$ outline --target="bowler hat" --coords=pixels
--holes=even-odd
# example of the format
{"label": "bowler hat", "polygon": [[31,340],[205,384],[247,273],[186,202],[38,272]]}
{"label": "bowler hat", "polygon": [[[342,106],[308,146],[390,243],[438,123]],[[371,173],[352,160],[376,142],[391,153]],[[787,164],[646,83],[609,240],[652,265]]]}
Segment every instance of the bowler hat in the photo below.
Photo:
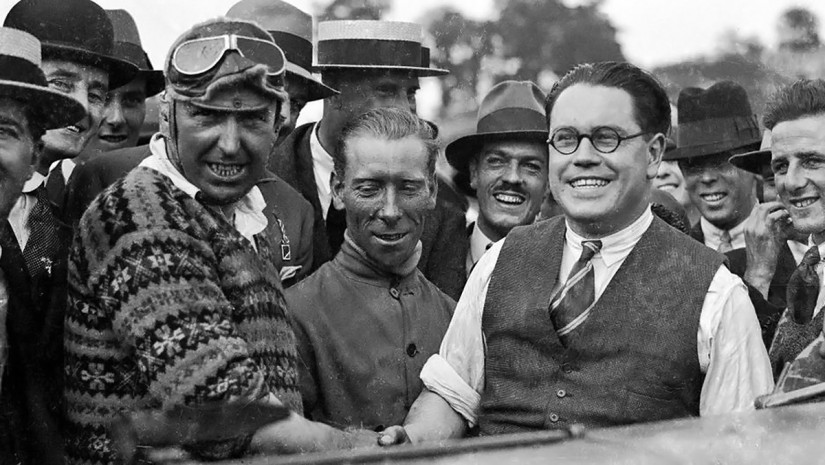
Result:
{"label": "bowler hat", "polygon": [[147,97],[155,95],[162,91],[165,86],[164,76],[162,71],[154,69],[142,45],[137,26],[132,16],[126,10],[118,9],[116,10],[105,10],[112,24],[114,32],[114,44],[113,55],[132,63],[139,68],[137,77],[144,77],[146,84]]}
{"label": "bowler hat", "polygon": [[257,22],[263,29],[267,30],[284,53],[288,61],[286,68],[288,79],[301,81],[308,88],[308,101],[320,100],[338,94],[338,91],[327,86],[311,74],[313,55],[312,17],[308,14],[294,6],[280,0],[242,0],[231,7],[225,16],[233,18]]}
{"label": "bowler hat", "polygon": [[763,168],[771,163],[772,154],[771,147],[771,130],[767,129],[763,133],[762,141],[758,150],[732,156],[729,160],[730,163],[739,168],[752,173],[762,175],[763,173]]}
{"label": "bowler hat", "polygon": [[760,133],[756,117],[753,113],[745,89],[739,84],[729,81],[723,81],[713,85],[707,89],[695,88],[686,88],[680,92],[677,103],[678,122],[677,127],[677,148],[667,153],[664,159],[671,160],[682,160],[712,155],[731,150],[757,145],[760,140]]}
{"label": "bowler hat", "polygon": [[446,156],[449,163],[458,171],[466,173],[469,169],[468,164],[471,157],[478,153],[485,142],[493,140],[516,139],[546,143],[549,136],[544,107],[545,94],[537,85],[529,81],[503,81],[492,88],[482,101],[478,111],[476,133],[459,138],[446,146]]}
{"label": "bowler hat", "polygon": [[369,20],[322,21],[318,26],[317,61],[314,67],[323,71],[333,69],[347,69],[408,70],[421,77],[449,74],[449,71],[430,67],[429,60],[425,63],[424,58],[429,58],[429,50],[422,46],[423,29],[420,24],[404,22]]}
{"label": "bowler hat", "polygon": [[99,6],[90,0],[20,0],[9,12],[5,19],[4,26],[22,30],[35,36],[41,41],[43,59],[63,59],[102,68],[109,73],[109,88],[113,89],[132,81],[137,71],[137,66],[127,61],[113,56],[114,40],[113,27],[104,10]]}
{"label": "bowler hat", "polygon": [[41,68],[41,47],[39,41],[32,35],[16,29],[1,27],[0,32],[0,96],[12,98],[26,103],[37,119],[36,124],[48,130],[68,126],[82,119],[86,113],[82,104],[70,96],[48,88],[47,80]]}

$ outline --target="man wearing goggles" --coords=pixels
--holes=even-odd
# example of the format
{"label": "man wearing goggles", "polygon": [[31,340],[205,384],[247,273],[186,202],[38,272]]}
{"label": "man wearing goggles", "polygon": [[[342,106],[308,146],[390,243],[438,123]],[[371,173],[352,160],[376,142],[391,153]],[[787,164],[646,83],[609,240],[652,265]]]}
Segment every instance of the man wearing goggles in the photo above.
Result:
{"label": "man wearing goggles", "polygon": [[287,96],[283,86],[284,56],[266,32],[249,22],[220,19],[197,25],[175,42],[165,64],[166,92],[161,109],[161,128],[149,144],[150,156],[94,200],[80,221],[72,254],[67,317],[66,392],[72,436],[67,443],[70,462],[109,462],[116,459],[107,427],[115,417],[152,408],[165,412],[180,407],[229,402],[283,404],[293,412],[285,421],[266,427],[254,436],[242,434],[219,441],[183,445],[194,456],[217,459],[240,455],[251,449],[289,451],[316,450],[331,445],[376,444],[376,432],[345,433],[304,419],[298,386],[295,341],[284,304],[280,279],[271,257],[280,251],[267,232],[266,200],[256,185],[266,173],[265,163],[286,114]]}

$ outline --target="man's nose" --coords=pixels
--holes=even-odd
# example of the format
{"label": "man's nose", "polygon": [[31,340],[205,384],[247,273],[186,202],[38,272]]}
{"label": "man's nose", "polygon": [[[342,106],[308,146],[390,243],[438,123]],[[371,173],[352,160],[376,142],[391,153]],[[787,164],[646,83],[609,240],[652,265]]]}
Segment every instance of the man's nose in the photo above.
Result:
{"label": "man's nose", "polygon": [[113,126],[117,126],[125,124],[125,118],[122,105],[118,99],[112,99],[106,106],[104,111],[104,115],[103,122]]}
{"label": "man's nose", "polygon": [[578,166],[586,166],[598,164],[601,162],[601,157],[593,145],[589,138],[583,138],[580,142],[576,150],[571,154],[561,156],[566,156],[573,157],[573,163]]}
{"label": "man's nose", "polygon": [[389,223],[393,223],[399,220],[401,216],[401,210],[398,204],[398,196],[394,188],[390,188],[386,190],[381,207],[378,212],[378,217],[382,220]]}
{"label": "man's nose", "polygon": [[519,170],[518,161],[514,160],[510,163],[509,163],[502,174],[502,180],[508,183],[513,184],[520,184],[522,181]]}
{"label": "man's nose", "polygon": [[220,127],[221,132],[219,136],[218,147],[225,155],[234,155],[238,153],[241,145],[240,138],[239,122],[234,117],[229,117],[224,124]]}

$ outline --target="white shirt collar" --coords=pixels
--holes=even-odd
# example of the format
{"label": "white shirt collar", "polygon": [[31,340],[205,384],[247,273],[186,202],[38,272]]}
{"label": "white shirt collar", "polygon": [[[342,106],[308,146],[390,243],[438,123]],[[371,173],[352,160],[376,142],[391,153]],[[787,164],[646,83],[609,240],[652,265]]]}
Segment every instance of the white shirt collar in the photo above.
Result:
{"label": "white shirt collar", "polygon": [[46,177],[38,172],[35,171],[29,179],[25,183],[23,187],[22,192],[26,194],[31,193],[34,191],[44,183],[46,179]]}
{"label": "white shirt collar", "polygon": [[334,167],[334,162],[332,156],[323,146],[320,141],[318,134],[319,124],[315,123],[311,129],[310,142],[310,150],[313,162],[313,172],[316,183],[319,202],[321,207],[322,215],[325,219],[332,200],[330,184],[330,180]]}
{"label": "white shirt collar", "polygon": [[[712,249],[717,250],[721,242],[721,237],[724,231],[708,221],[702,216],[700,219],[700,225],[704,238],[705,245]],[[744,220],[728,231],[731,237],[732,249],[745,248],[744,227],[745,220]]]}
{"label": "white shirt collar", "polygon": [[[268,223],[264,213],[266,202],[260,190],[256,185],[234,205],[234,218],[229,218],[238,232],[246,238],[256,247],[253,236],[263,231]],[[169,178],[174,185],[195,200],[200,189],[185,178],[168,158],[164,138],[157,132],[152,138],[149,144],[151,155],[142,161],[139,166],[150,168]]]}
{"label": "white shirt collar", "polygon": [[[653,220],[653,213],[649,207],[644,210],[643,214],[627,227],[610,235],[601,238],[602,246],[600,252],[596,255],[601,257],[607,267],[609,267],[627,257],[630,252],[650,226]],[[565,239],[577,256],[581,254],[582,247],[581,242],[587,239],[573,231],[570,227],[568,222],[566,230]]]}
{"label": "white shirt collar", "polygon": [[477,263],[483,254],[487,251],[489,247],[496,242],[488,238],[482,231],[477,222],[472,225],[472,232],[470,236],[470,250],[472,262],[473,264]]}

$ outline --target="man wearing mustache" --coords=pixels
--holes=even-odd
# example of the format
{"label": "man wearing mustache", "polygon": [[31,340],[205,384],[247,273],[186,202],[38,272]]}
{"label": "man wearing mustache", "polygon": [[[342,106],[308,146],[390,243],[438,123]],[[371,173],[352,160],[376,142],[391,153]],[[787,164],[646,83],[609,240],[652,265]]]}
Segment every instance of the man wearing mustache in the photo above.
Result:
{"label": "man wearing mustache", "polygon": [[516,226],[531,224],[540,210],[548,184],[547,158],[548,152],[546,141],[548,135],[543,106],[545,95],[533,82],[505,81],[493,87],[483,100],[478,113],[476,134],[465,136],[448,145],[446,151],[448,161],[460,172],[469,172],[470,186],[475,189],[479,205],[479,215],[477,221],[469,226],[468,233],[470,244],[465,264],[468,275],[484,253],[494,243],[505,237],[510,230]]}

